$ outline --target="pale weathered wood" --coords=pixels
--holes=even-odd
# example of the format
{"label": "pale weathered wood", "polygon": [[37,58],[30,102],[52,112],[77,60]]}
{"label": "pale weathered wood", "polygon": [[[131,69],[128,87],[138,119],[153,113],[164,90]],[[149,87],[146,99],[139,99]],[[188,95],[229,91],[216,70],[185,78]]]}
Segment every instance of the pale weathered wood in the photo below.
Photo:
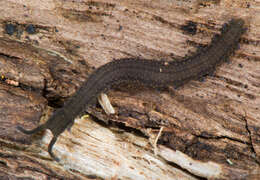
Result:
{"label": "pale weathered wood", "polygon": [[[201,177],[216,179],[257,179],[260,175],[260,43],[260,2],[239,0],[233,1],[226,0],[214,1],[173,1],[163,0],[159,1],[137,0],[128,1],[102,0],[87,1],[79,0],[70,1],[54,0],[45,1],[35,0],[1,0],[0,5],[0,74],[2,80],[0,84],[0,178],[11,178],[26,177],[34,179],[91,179],[197,179]],[[58,106],[76,90],[92,71],[99,66],[115,59],[127,57],[140,57],[150,59],[178,59],[196,50],[197,45],[207,45],[213,35],[219,32],[219,27],[233,17],[245,18],[248,30],[241,40],[240,48],[231,59],[230,63],[223,64],[217,70],[214,76],[208,77],[202,82],[193,81],[176,90],[171,87],[163,90],[156,90],[134,85],[123,85],[108,92],[109,97],[116,111],[115,115],[107,116],[100,107],[89,108],[88,112],[98,118],[94,121],[88,118],[77,119],[70,132],[64,132],[54,147],[54,151],[62,160],[59,164],[51,160],[46,150],[52,134],[47,131],[31,137],[18,132],[15,128],[19,123],[29,129],[47,120],[52,110],[47,104]],[[154,143],[161,127],[164,127],[159,137],[158,144]],[[104,125],[102,121],[110,123]]]}

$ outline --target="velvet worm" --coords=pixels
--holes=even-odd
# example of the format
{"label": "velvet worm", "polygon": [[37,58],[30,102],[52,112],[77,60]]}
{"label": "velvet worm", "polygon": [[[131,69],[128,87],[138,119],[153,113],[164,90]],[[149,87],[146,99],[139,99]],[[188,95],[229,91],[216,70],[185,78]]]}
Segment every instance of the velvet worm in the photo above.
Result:
{"label": "velvet worm", "polygon": [[131,81],[143,83],[145,85],[153,87],[161,87],[171,85],[178,87],[190,80],[194,79],[198,79],[206,75],[213,73],[218,65],[227,60],[232,53],[238,48],[240,36],[247,30],[244,26],[244,21],[241,19],[232,19],[222,26],[220,35],[215,35],[210,44],[203,48],[199,48],[196,53],[192,56],[179,61],[171,61],[171,62],[132,58],[119,59],[108,63],[96,69],[76,92],[65,104],[62,108],[56,110],[50,117],[47,122],[39,126],[32,130],[26,130],[19,126],[16,128],[26,134],[33,134],[46,129],[50,129],[53,135],[53,137],[48,147],[48,151],[51,157],[58,161],[59,159],[52,153],[52,148],[60,134],[66,129],[72,126],[75,118],[94,102],[100,93],[110,89],[113,85]]}

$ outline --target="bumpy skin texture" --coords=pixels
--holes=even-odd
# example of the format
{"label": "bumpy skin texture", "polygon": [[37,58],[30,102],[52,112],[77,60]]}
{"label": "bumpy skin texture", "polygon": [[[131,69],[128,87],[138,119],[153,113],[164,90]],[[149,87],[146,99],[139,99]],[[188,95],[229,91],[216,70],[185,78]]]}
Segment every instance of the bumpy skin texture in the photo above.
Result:
{"label": "bumpy skin texture", "polygon": [[60,134],[74,123],[74,119],[90,105],[97,97],[100,93],[108,89],[113,85],[124,82],[137,81],[149,86],[156,87],[161,87],[171,85],[177,87],[190,80],[199,78],[208,74],[211,74],[220,63],[226,60],[234,51],[238,46],[239,40],[242,34],[245,32],[244,23],[243,19],[232,19],[226,24],[224,24],[221,30],[221,34],[215,36],[209,46],[202,49],[198,49],[196,54],[193,56],[180,61],[176,61],[170,62],[130,58],[128,59],[121,59],[105,64],[92,73],[88,79],[74,95],[67,102],[64,107],[56,110],[46,123],[30,131],[26,130],[19,126],[17,128],[22,132],[26,134],[32,134],[45,129],[50,129],[54,136],[49,145],[48,150],[51,157],[58,161],[52,152],[52,148]]}

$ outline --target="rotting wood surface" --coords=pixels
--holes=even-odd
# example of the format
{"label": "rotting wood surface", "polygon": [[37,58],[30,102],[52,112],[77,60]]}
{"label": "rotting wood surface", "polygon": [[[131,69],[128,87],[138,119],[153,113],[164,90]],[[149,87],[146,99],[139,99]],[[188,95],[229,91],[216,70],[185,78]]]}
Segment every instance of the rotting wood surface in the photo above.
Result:
{"label": "rotting wood surface", "polygon": [[[8,1],[0,1],[0,74],[2,80],[0,86],[0,112],[0,177],[29,177],[35,179],[63,179],[116,178],[125,179],[195,179],[202,177],[217,179],[257,179],[260,175],[259,165],[260,161],[260,69],[259,52],[260,23],[259,2],[236,0],[232,4],[228,1],[90,1]],[[29,129],[46,120],[53,109],[61,106],[62,102],[73,93],[95,68],[114,59],[129,57],[140,57],[148,59],[178,59],[190,54],[199,46],[208,44],[212,36],[219,32],[220,27],[232,17],[240,17],[246,20],[249,29],[241,40],[240,48],[231,59],[230,63],[222,64],[213,76],[205,78],[203,82],[193,81],[178,89],[169,88],[161,90],[156,90],[143,87],[122,85],[107,93],[116,111],[115,115],[109,116],[98,106],[87,111],[98,119],[94,121],[87,118],[77,119],[70,132],[63,133],[53,150],[63,161],[59,164],[51,160],[46,151],[51,135],[48,131],[32,137],[20,133],[15,128],[19,123]],[[163,127],[157,145],[153,145],[161,127]],[[101,120],[109,123],[103,125]]]}

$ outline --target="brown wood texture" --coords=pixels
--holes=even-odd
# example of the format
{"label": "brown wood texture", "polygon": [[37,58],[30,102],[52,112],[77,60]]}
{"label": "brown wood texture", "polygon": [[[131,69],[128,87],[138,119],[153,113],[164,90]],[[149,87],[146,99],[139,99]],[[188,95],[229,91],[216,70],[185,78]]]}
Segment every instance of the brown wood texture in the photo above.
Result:
{"label": "brown wood texture", "polygon": [[[259,179],[260,173],[260,2],[251,0],[220,0],[216,1],[184,0],[171,1],[167,0],[154,1],[144,0],[109,0],[50,0],[46,1],[34,0],[0,0],[0,114],[0,179],[16,179],[20,178],[37,179],[196,179],[204,178],[213,179]],[[47,154],[47,147],[52,135],[49,130],[33,136],[24,135],[15,129],[18,124],[30,129],[47,120],[51,112],[71,96],[94,69],[114,59],[129,57],[140,57],[148,59],[178,59],[195,51],[198,46],[207,45],[223,24],[233,17],[243,18],[248,28],[247,32],[242,36],[239,50],[230,58],[230,62],[221,65],[213,76],[207,77],[202,81],[192,81],[178,89],[169,88],[157,90],[136,85],[123,85],[107,92],[112,104],[116,111],[115,115],[106,115],[100,106],[87,109],[95,120],[86,117],[78,118],[71,130],[63,133],[54,147],[54,152],[61,160],[60,164],[54,161]]]}

